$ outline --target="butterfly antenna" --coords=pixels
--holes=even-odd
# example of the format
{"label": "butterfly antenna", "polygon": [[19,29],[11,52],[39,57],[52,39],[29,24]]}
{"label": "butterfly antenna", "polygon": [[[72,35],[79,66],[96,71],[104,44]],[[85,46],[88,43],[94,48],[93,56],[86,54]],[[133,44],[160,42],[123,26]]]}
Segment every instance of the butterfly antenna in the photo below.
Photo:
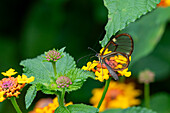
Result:
{"label": "butterfly antenna", "polygon": [[90,61],[93,57],[95,57],[97,56],[94,56],[90,57]]}
{"label": "butterfly antenna", "polygon": [[84,56],[78,59],[77,62],[77,63],[82,59],[91,55],[92,55],[94,54],[90,54],[85,56]]}
{"label": "butterfly antenna", "polygon": [[97,52],[93,49],[90,47],[87,48],[93,51],[97,54]]}

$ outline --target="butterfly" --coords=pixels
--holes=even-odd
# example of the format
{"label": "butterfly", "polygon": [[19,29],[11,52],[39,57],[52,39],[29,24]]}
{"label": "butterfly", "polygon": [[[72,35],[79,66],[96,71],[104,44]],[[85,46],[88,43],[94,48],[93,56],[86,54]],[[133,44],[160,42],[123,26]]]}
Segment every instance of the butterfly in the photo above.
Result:
{"label": "butterfly", "polygon": [[[102,52],[103,53],[97,53],[96,56],[98,57],[100,64],[101,62],[101,67],[103,63],[107,68],[111,76],[116,80],[118,80],[119,79],[117,73],[115,72],[120,71],[121,71],[127,68],[129,64],[130,63],[129,58],[131,55],[133,51],[134,47],[133,40],[131,36],[129,34],[123,33],[124,34],[115,35],[117,36],[112,36],[111,39],[105,47]],[[111,51],[110,53],[104,54],[106,51]]]}

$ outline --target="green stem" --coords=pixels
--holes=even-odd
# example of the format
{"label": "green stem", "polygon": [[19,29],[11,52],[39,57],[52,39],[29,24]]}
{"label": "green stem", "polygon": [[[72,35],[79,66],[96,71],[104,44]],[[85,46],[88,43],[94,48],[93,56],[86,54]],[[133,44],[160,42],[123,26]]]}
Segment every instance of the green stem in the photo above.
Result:
{"label": "green stem", "polygon": [[17,112],[18,113],[22,113],[16,101],[15,97],[11,97],[10,99],[14,107]]}
{"label": "green stem", "polygon": [[111,82],[111,78],[110,76],[108,80],[106,80],[106,81],[104,90],[101,98],[98,104],[97,108],[99,109],[104,99],[109,86],[110,80]]}
{"label": "green stem", "polygon": [[61,105],[65,106],[64,105],[64,100],[65,92],[65,88],[63,88],[61,95]]}
{"label": "green stem", "polygon": [[144,86],[144,94],[145,106],[146,108],[150,108],[150,90],[149,83],[145,83]]}
{"label": "green stem", "polygon": [[56,62],[52,62],[52,63],[53,68],[54,72],[55,77],[57,75],[56,66]]}
{"label": "green stem", "polygon": [[57,95],[58,97],[58,101],[60,106],[64,106],[64,99],[65,93],[65,89],[64,87],[61,93]]}

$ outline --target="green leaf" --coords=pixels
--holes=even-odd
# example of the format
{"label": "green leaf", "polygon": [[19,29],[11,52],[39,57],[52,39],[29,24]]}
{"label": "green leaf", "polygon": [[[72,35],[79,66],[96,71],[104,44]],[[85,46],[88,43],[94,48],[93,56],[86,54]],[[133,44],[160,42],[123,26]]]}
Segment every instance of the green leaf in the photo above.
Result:
{"label": "green leaf", "polygon": [[[37,90],[42,90],[43,93],[48,94],[56,94],[58,90],[59,91],[63,91],[62,90],[61,88],[58,88],[58,86],[56,83],[57,78],[61,76],[66,76],[70,78],[72,82],[72,83],[67,89],[66,87],[66,91],[71,91],[79,89],[81,87],[88,77],[93,78],[94,80],[95,76],[93,72],[86,71],[76,68],[75,69],[76,65],[73,57],[72,57],[67,53],[63,52],[65,53],[61,53],[65,56],[63,58],[59,59],[56,63],[57,76],[54,76],[53,68],[51,63],[49,62],[43,62],[43,56],[45,55],[41,55],[36,58],[30,59],[25,60],[20,63],[20,65],[24,66],[23,72],[24,70],[24,72],[28,77],[33,76],[35,77],[35,81],[31,83],[33,84],[37,84]],[[62,47],[61,51],[65,50]]]}
{"label": "green leaf", "polygon": [[27,91],[25,98],[26,109],[28,109],[31,104],[36,96],[37,91],[36,86],[37,85],[32,85],[32,87],[31,85]]}
{"label": "green leaf", "polygon": [[167,62],[161,59],[157,56],[151,55],[144,57],[135,63],[134,64],[132,67],[132,72],[134,76],[137,76],[139,73],[140,72],[146,69],[148,69],[154,72],[155,74],[155,81],[159,81],[167,78],[168,76],[169,78],[169,69],[170,67]]}
{"label": "green leaf", "polygon": [[53,89],[51,90],[47,87],[44,85],[40,83],[38,84],[36,84],[37,91],[41,90],[43,93],[48,94],[56,94],[59,93],[54,90]]}
{"label": "green leaf", "polygon": [[82,87],[83,83],[85,82],[88,77],[95,79],[95,76],[93,72],[86,71],[76,68],[70,70],[69,71],[66,75],[70,78],[73,84],[68,87],[67,91],[71,91],[76,90]]}
{"label": "green leaf", "polygon": [[106,32],[104,39],[100,42],[103,48],[106,45],[112,35],[114,35],[120,30],[124,29],[129,23],[133,22],[138,18],[139,18],[143,15],[155,8],[156,6],[160,1],[161,0],[104,0],[104,4],[108,10],[108,22],[105,28]]}
{"label": "green leaf", "polygon": [[[76,90],[82,87],[83,83],[85,82],[88,77],[93,78],[94,80],[95,76],[93,72],[88,72],[87,70],[87,72],[83,70],[77,68],[73,68],[71,69],[66,73],[65,72],[65,76],[69,77],[72,83],[72,84],[68,86],[70,87],[68,87],[64,90],[68,92],[71,91]],[[58,85],[56,83],[56,79],[52,80],[54,81],[51,80],[51,82],[47,84],[43,84],[46,85],[41,87],[43,90],[44,91],[48,90],[53,91],[58,91],[56,90],[62,91],[62,89],[57,87]],[[52,93],[54,92],[49,92]],[[62,74],[61,76],[63,76]]]}
{"label": "green leaf", "polygon": [[34,76],[35,78],[36,79],[32,82],[31,83],[31,84],[40,83],[49,83],[50,81],[50,77],[54,76],[53,68],[52,67],[51,63],[47,62],[43,62],[44,58],[42,56],[44,55],[41,55],[37,57],[32,59],[29,59],[21,61],[20,65],[25,67],[23,68],[24,74],[25,74],[29,77]]}
{"label": "green leaf", "polygon": [[75,105],[70,105],[66,108],[72,113],[97,113],[99,110],[96,108],[95,107],[83,104],[73,104]]}
{"label": "green leaf", "polygon": [[154,111],[157,111],[157,113],[170,113],[170,95],[166,93],[158,93],[154,95],[151,97],[150,105],[151,107]]}
{"label": "green leaf", "polygon": [[[53,78],[54,76],[54,74],[52,64],[49,62],[43,62],[44,58],[42,57],[45,55],[41,55],[37,57],[32,59],[29,59],[21,61],[20,65],[24,66],[23,70],[25,75],[26,74],[29,77],[34,76],[35,78],[35,80],[30,84],[40,83],[44,84],[47,83],[47,85],[50,81],[52,76]],[[73,57],[72,57],[67,53],[63,53],[64,57],[58,60],[56,64],[57,68],[56,66],[57,73],[66,74],[66,72],[70,69],[75,67],[76,66]],[[63,48],[59,50],[59,51],[63,51]]]}
{"label": "green leaf", "polygon": [[76,64],[73,57],[72,57],[67,53],[63,53],[64,55],[64,57],[57,61],[56,64],[57,69],[57,73],[64,75],[66,74],[69,69],[77,67],[76,66]]}
{"label": "green leaf", "polygon": [[103,112],[101,113],[157,113],[155,112],[150,109],[139,107],[130,107],[126,109],[110,109]]}
{"label": "green leaf", "polygon": [[70,113],[70,111],[64,106],[61,106],[57,107],[57,108],[54,113]]}
{"label": "green leaf", "polygon": [[166,7],[168,8],[158,8],[156,9],[152,12],[145,16],[144,16],[140,19],[134,23],[131,23],[127,28],[120,32],[121,33],[127,33],[131,35],[134,41],[134,50],[132,56],[132,63],[147,55],[152,52],[160,40],[164,32],[167,21],[170,19],[170,13],[167,12],[170,12],[170,7]]}
{"label": "green leaf", "polygon": [[60,49],[59,52],[62,53],[63,53],[66,47],[64,47]]}

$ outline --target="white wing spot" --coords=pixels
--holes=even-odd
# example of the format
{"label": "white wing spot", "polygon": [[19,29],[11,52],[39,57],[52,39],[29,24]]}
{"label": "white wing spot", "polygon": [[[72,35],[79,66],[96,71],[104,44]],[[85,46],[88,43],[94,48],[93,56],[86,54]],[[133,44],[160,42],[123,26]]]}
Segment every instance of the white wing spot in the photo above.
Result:
{"label": "white wing spot", "polygon": [[114,38],[112,39],[114,43],[115,42],[118,41]]}

